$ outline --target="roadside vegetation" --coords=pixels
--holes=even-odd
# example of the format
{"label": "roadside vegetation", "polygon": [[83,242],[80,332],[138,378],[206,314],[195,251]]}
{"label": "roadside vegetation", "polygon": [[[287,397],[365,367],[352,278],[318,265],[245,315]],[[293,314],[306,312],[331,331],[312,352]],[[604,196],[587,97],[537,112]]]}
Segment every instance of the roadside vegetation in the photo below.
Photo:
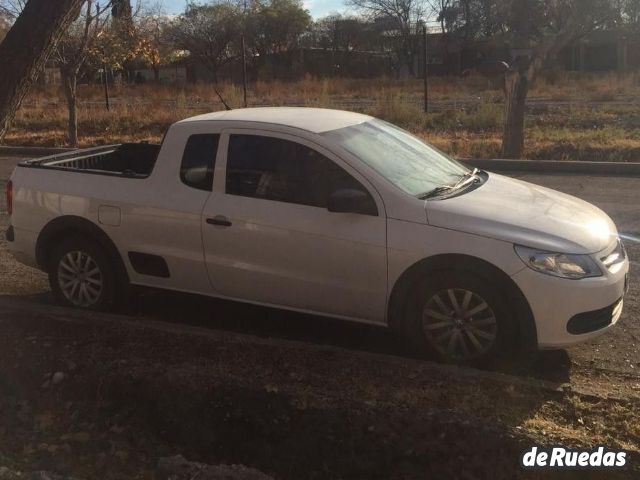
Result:
{"label": "roadside vegetation", "polygon": [[[365,80],[344,78],[324,79],[308,77],[296,82],[257,82],[250,85],[249,106],[291,105],[346,109],[368,113],[398,124],[425,138],[446,152],[461,158],[496,158],[500,156],[503,124],[503,94],[499,82],[481,77],[443,77],[431,79],[431,112],[423,114],[422,81],[387,78]],[[534,159],[611,161],[636,161],[640,156],[640,74],[582,74],[553,71],[540,78],[530,96],[526,118],[526,147],[523,157]],[[160,141],[166,128],[173,122],[186,117],[223,108],[212,85],[163,86],[150,84],[111,86],[111,111],[105,109],[103,89],[98,85],[78,85],[80,146],[143,140]],[[67,141],[67,110],[62,87],[51,86],[34,91],[26,99],[6,140],[8,145],[65,146]],[[242,106],[242,89],[237,85],[227,83],[216,86],[231,107]]]}

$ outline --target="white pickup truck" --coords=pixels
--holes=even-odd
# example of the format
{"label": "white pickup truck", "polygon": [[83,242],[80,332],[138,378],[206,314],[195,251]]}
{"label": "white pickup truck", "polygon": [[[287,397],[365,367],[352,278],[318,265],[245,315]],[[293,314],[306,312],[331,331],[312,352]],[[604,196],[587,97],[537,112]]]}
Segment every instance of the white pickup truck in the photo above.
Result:
{"label": "white pickup truck", "polygon": [[402,333],[412,345],[449,362],[480,363],[498,354],[524,348],[559,348],[589,339],[611,328],[620,319],[629,263],[613,222],[601,210],[581,200],[541,187],[463,166],[407,132],[367,115],[322,109],[264,108],[218,112],[181,121],[170,127],[161,146],[140,144],[103,147],[23,162],[15,170],[7,190],[11,224],[6,236],[17,259],[48,272],[55,298],[67,305],[102,309],[114,304],[129,284],[197,293],[388,326]]}

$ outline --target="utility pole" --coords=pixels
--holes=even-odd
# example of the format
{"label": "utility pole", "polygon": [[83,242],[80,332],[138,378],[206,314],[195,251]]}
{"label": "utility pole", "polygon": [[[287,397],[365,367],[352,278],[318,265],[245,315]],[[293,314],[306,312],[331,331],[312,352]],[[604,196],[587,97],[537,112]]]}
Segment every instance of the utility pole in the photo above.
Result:
{"label": "utility pole", "polygon": [[107,111],[110,111],[110,104],[109,93],[108,82],[107,69],[105,64],[103,64],[103,71],[104,87],[105,99],[106,107]]}
{"label": "utility pole", "polygon": [[428,78],[429,63],[428,52],[427,27],[426,22],[423,27],[423,38],[424,60],[424,112],[429,114],[429,106],[428,91],[429,87]]}
{"label": "utility pole", "polygon": [[242,74],[243,86],[244,104],[244,108],[247,108],[248,104],[247,99],[247,73],[246,58],[245,37],[243,33],[241,37],[242,59]]}
{"label": "utility pole", "polygon": [[246,56],[245,35],[244,35],[246,23],[247,4],[247,0],[244,0],[244,4],[243,13],[244,15],[243,32],[241,36],[242,62],[242,70],[243,92],[243,100],[244,108],[248,108],[247,95],[247,77]]}

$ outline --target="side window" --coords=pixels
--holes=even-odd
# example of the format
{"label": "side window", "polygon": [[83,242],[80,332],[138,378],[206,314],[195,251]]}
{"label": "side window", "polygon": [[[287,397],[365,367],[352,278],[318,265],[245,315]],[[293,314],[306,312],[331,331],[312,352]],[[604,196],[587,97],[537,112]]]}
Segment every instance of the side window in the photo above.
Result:
{"label": "side window", "polygon": [[[227,162],[226,189],[227,194],[246,196],[264,199],[326,208],[328,197],[338,189],[355,189],[369,194],[365,187],[335,163],[316,151],[303,145],[286,140],[263,136],[234,134],[230,136]],[[376,205],[372,197],[371,202]]]}
{"label": "side window", "polygon": [[182,160],[180,171],[180,178],[183,183],[194,188],[211,192],[213,184],[213,175],[220,134],[196,134],[188,138]]}

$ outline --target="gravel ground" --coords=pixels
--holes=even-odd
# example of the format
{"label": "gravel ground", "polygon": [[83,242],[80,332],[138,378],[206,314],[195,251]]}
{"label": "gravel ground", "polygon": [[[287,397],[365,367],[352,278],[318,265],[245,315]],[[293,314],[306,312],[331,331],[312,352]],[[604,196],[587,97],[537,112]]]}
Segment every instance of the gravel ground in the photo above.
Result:
{"label": "gravel ground", "polygon": [[44,292],[48,290],[48,285],[46,281],[46,277],[40,272],[17,263],[8,253],[4,232],[9,222],[7,215],[5,189],[14,167],[22,159],[14,157],[0,157],[0,273],[0,295],[13,294],[18,294],[25,295]]}
{"label": "gravel ground", "polygon": [[159,458],[180,454],[190,460],[212,464],[243,464],[280,479],[404,479],[445,478],[501,480],[557,478],[520,468],[519,456],[533,445],[587,448],[599,445],[630,451],[630,465],[622,471],[568,471],[561,479],[636,479],[640,473],[640,399],[614,399],[505,375],[440,365],[428,362],[282,339],[261,339],[251,335],[122,316],[86,313],[4,297],[0,299],[0,368],[0,464],[19,471],[47,470],[86,479],[152,478]]}

